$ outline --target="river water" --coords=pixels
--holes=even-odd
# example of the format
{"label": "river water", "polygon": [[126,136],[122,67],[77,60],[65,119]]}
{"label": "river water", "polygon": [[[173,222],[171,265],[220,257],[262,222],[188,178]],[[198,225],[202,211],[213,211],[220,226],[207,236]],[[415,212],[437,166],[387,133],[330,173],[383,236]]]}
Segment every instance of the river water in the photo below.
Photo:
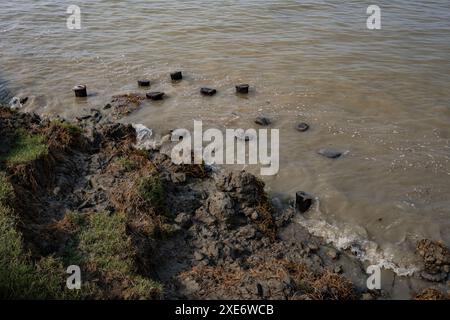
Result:
{"label": "river water", "polygon": [[[361,257],[392,268],[403,275],[414,269],[416,262],[412,253],[417,240],[425,237],[450,243],[450,4],[448,0],[426,1],[375,1],[381,8],[382,30],[368,30],[366,24],[368,1],[258,1],[254,0],[206,1],[118,1],[114,0],[46,1],[2,1],[0,11],[0,92],[5,102],[14,95],[31,97],[23,110],[69,117],[80,114],[90,107],[102,107],[114,94],[146,91],[136,87],[136,79],[144,77],[153,80],[152,89],[165,91],[169,97],[161,103],[144,103],[143,107],[124,121],[142,123],[158,132],[180,127],[192,128],[194,119],[203,120],[205,126],[221,128],[252,128],[255,117],[264,114],[273,120],[272,128],[280,129],[280,170],[278,176],[264,177],[269,193],[287,200],[301,189],[318,197],[316,208],[297,221],[314,232],[341,246],[360,250]],[[81,31],[66,28],[67,8],[71,3],[81,7]],[[324,147],[333,147],[347,152],[341,159],[331,160],[317,155],[316,151]],[[87,101],[75,100],[71,87],[84,82],[92,94]],[[253,91],[245,98],[234,95],[234,84],[250,83]],[[175,86],[168,80],[168,72],[182,69],[186,79]],[[198,91],[202,85],[218,88],[218,94],[211,98],[200,97]],[[298,122],[308,122],[312,128],[307,132],[301,133],[294,129]],[[251,172],[259,173],[258,168],[248,167]]]}

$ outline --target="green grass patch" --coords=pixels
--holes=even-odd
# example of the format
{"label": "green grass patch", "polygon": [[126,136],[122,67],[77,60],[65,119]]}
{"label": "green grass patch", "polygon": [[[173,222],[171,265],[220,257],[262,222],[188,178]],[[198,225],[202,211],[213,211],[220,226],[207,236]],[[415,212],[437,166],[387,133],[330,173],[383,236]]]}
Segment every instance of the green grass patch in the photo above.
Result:
{"label": "green grass patch", "polygon": [[31,135],[22,130],[18,130],[16,133],[15,138],[8,153],[3,160],[12,165],[18,164],[22,164],[27,163],[36,159],[48,152],[48,147],[45,143],[45,136],[38,134]]}
{"label": "green grass patch", "polygon": [[163,291],[163,288],[161,284],[157,282],[150,279],[139,276],[134,276],[131,281],[131,285],[124,291],[124,299],[141,299],[152,298],[156,296],[160,296]]}
{"label": "green grass patch", "polygon": [[8,180],[6,175],[5,173],[0,171],[0,203],[4,203],[6,200],[12,196],[13,192],[14,191],[12,186]]}
{"label": "green grass patch", "polygon": [[[108,297],[112,287],[117,288],[117,284],[122,286],[121,296],[125,299],[149,299],[161,296],[163,289],[161,284],[136,273],[135,252],[131,239],[127,234],[126,218],[124,214],[95,213],[90,215],[83,214],[76,212],[67,212],[65,218],[71,229],[72,234],[66,246],[63,257],[44,257],[36,261],[32,261],[28,252],[24,251],[22,237],[16,226],[16,218],[12,210],[3,203],[13,193],[13,189],[3,172],[0,172],[0,299],[62,299],[101,298]],[[66,288],[66,280],[69,275],[65,273],[65,267],[76,264],[82,268],[82,289],[71,291]]]}
{"label": "green grass patch", "polygon": [[[16,230],[15,217],[10,209],[0,204],[0,299],[74,299],[97,298],[101,299],[109,296],[112,288],[118,289],[117,285],[122,286],[121,297],[125,299],[149,299],[161,296],[163,289],[161,284],[136,273],[135,260],[135,252],[130,238],[126,233],[126,226],[125,215],[119,214],[97,213],[83,219],[81,215],[73,213],[69,219],[80,226],[72,242],[67,245],[65,258],[44,257],[35,262],[31,261],[29,254],[23,250],[21,233]],[[65,266],[79,265],[82,271],[82,290],[67,290],[66,285],[66,280],[69,275],[65,273]]]}
{"label": "green grass patch", "polygon": [[139,196],[143,198],[143,199],[151,204],[155,209],[160,210],[165,212],[166,206],[165,196],[166,196],[164,187],[159,177],[155,176],[148,176],[150,177],[140,178],[137,183],[137,189]]}
{"label": "green grass patch", "polygon": [[53,125],[58,126],[67,130],[69,134],[74,135],[80,135],[83,133],[83,129],[78,126],[75,125],[67,122],[65,122],[58,120],[54,120],[50,123]]}
{"label": "green grass patch", "polygon": [[[82,222],[83,227],[77,235],[68,252],[69,255],[64,259],[67,264],[77,264],[90,273],[93,279],[100,278],[127,284],[122,293],[125,299],[149,299],[158,296],[162,293],[162,286],[158,283],[148,278],[136,274],[135,259],[135,250],[132,244],[131,238],[126,234],[126,218],[124,214],[118,213],[111,214],[106,213],[95,213],[89,216],[87,223]],[[103,295],[100,288],[94,284],[91,285],[87,284],[91,289],[91,295],[98,297]]]}
{"label": "green grass patch", "polygon": [[86,221],[87,216],[78,212],[74,211],[67,211],[65,215],[65,219],[73,226],[77,229],[78,229],[86,225],[87,221]]}
{"label": "green grass patch", "polygon": [[125,216],[121,214],[96,213],[91,216],[88,227],[81,232],[79,236],[79,249],[86,257],[93,269],[103,272],[109,272],[121,274],[127,274],[132,272],[130,260],[133,258],[134,251],[131,245],[131,241],[126,234],[126,223]]}
{"label": "green grass patch", "polygon": [[60,261],[52,257],[45,257],[36,262],[32,262],[28,254],[23,250],[21,234],[16,229],[15,217],[10,209],[0,203],[0,299],[65,299],[73,297],[75,293],[71,293],[64,289],[65,283],[65,271]]}

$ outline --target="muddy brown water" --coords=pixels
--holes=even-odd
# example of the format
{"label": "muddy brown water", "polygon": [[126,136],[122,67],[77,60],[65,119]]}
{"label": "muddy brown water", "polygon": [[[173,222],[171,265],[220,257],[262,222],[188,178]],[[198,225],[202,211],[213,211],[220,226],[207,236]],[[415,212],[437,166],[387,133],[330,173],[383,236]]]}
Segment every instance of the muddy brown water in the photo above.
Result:
{"label": "muddy brown water", "polygon": [[[382,30],[371,31],[366,28],[366,4],[359,1],[210,1],[76,1],[81,8],[82,30],[66,29],[67,1],[22,1],[2,2],[0,13],[0,91],[30,98],[23,110],[69,117],[83,113],[85,109],[104,106],[112,95],[131,91],[146,93],[135,84],[138,78],[149,78],[152,82],[151,91],[164,91],[168,97],[162,102],[145,102],[142,108],[123,121],[145,124],[159,133],[178,127],[192,128],[194,119],[203,121],[206,127],[229,128],[253,128],[255,116],[264,115],[274,120],[271,128],[280,129],[280,170],[278,175],[264,178],[270,193],[287,200],[299,190],[310,192],[320,199],[314,209],[297,222],[342,247],[351,247],[371,263],[379,263],[403,275],[415,269],[414,243],[423,237],[450,243],[450,89],[450,3],[446,1],[377,1],[382,10]],[[324,147],[335,147],[347,153],[339,159],[331,160],[317,155],[316,151]],[[76,100],[70,88],[79,83],[86,84],[91,95],[87,100]],[[245,97],[235,95],[234,85],[249,82],[252,91]],[[183,69],[185,79],[177,84],[170,83],[169,72]],[[199,87],[215,87],[219,93],[213,97],[201,97]],[[307,122],[312,128],[302,134],[294,129],[299,122]],[[258,174],[258,167],[245,167]]]}

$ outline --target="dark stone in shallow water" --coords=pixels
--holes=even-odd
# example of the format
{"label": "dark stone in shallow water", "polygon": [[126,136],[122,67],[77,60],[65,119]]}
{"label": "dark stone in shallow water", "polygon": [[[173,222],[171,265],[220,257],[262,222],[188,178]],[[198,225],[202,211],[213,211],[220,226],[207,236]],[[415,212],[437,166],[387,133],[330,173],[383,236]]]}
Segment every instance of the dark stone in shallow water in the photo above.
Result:
{"label": "dark stone in shallow water", "polygon": [[249,90],[249,85],[247,84],[241,84],[236,86],[236,92],[242,94],[248,94]]}
{"label": "dark stone in shallow water", "polygon": [[141,87],[149,87],[150,85],[150,80],[138,80],[138,85]]}
{"label": "dark stone in shallow water", "polygon": [[267,126],[271,124],[271,120],[269,118],[265,117],[258,117],[255,119],[255,123],[262,126]]}
{"label": "dark stone in shallow water", "polygon": [[297,210],[301,213],[304,213],[308,211],[312,205],[314,200],[312,196],[302,191],[300,191],[296,193],[296,199],[295,206]]}
{"label": "dark stone in shallow water", "polygon": [[75,96],[78,97],[87,97],[87,89],[85,85],[78,85],[74,87],[73,90],[75,92]]}
{"label": "dark stone in shallow water", "polygon": [[165,94],[164,92],[148,92],[146,95],[147,98],[153,100],[162,100]]}
{"label": "dark stone in shallow water", "polygon": [[182,80],[183,76],[182,77],[182,73],[181,71],[177,71],[175,72],[174,72],[170,74],[172,82],[173,81],[178,81]]}
{"label": "dark stone in shallow water", "polygon": [[201,94],[208,96],[212,96],[216,94],[217,92],[217,90],[216,89],[206,88],[201,88],[200,93],[201,91]]}
{"label": "dark stone in shallow water", "polygon": [[22,104],[22,105],[26,103],[28,101],[28,97],[25,97],[20,99],[20,104]]}
{"label": "dark stone in shallow water", "polygon": [[309,129],[309,125],[306,123],[299,123],[296,128],[298,131],[303,132],[307,131]]}
{"label": "dark stone in shallow water", "polygon": [[329,149],[325,148],[319,150],[318,153],[319,154],[323,156],[331,159],[335,159],[340,157],[342,156],[342,152],[334,149]]}

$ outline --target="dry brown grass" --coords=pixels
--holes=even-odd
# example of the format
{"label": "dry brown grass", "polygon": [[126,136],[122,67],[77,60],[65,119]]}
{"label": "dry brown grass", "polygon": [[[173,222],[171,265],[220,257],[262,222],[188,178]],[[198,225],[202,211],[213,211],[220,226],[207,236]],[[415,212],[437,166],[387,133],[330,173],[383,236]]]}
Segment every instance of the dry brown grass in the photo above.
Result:
{"label": "dry brown grass", "polygon": [[444,294],[438,290],[436,289],[430,288],[428,288],[424,290],[416,295],[415,295],[414,299],[417,300],[450,300],[450,298],[449,296]]}
{"label": "dry brown grass", "polygon": [[82,129],[74,125],[65,122],[57,121],[52,121],[49,126],[43,129],[43,132],[47,138],[47,142],[49,149],[55,152],[60,152],[69,148],[76,148],[82,150],[88,145],[83,135]]}
{"label": "dry brown grass", "polygon": [[287,279],[291,279],[291,285],[295,286],[291,294],[285,297],[291,299],[328,300],[353,300],[359,298],[352,283],[347,279],[339,275],[327,270],[315,273],[303,264],[298,264],[285,260],[272,260],[256,265],[247,270],[240,269],[230,270],[226,270],[222,267],[202,266],[197,266],[188,271],[181,274],[181,279],[193,278],[205,293],[201,296],[206,298],[210,295],[214,295],[218,290],[228,293],[232,297],[241,285],[248,284],[251,288],[256,283],[269,283],[273,280],[279,282],[283,282]]}

